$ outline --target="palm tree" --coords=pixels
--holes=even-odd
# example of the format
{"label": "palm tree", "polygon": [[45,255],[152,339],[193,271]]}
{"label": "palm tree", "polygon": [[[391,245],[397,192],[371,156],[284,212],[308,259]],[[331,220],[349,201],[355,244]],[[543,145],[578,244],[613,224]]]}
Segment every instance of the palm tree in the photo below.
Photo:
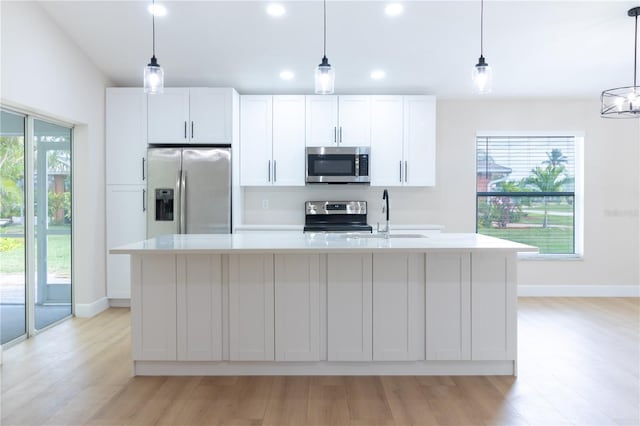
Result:
{"label": "palm tree", "polygon": [[563,163],[567,163],[568,161],[567,157],[563,155],[560,149],[554,148],[550,153],[546,153],[548,160],[545,160],[543,163],[554,167],[563,166]]}
{"label": "palm tree", "polygon": [[[537,167],[531,171],[532,175],[524,179],[525,183],[536,190],[542,192],[559,192],[568,179],[563,173],[565,169],[564,166],[555,166],[548,164],[545,168]],[[548,228],[548,216],[547,197],[543,195],[544,211],[543,228]]]}

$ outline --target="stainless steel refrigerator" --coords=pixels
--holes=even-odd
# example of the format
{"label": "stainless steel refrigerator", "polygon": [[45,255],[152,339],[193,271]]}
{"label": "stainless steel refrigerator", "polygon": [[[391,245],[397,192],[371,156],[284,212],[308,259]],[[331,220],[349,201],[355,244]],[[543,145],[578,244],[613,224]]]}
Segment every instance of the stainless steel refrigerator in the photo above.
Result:
{"label": "stainless steel refrigerator", "polygon": [[231,148],[148,148],[148,185],[147,238],[168,234],[218,234],[231,232]]}

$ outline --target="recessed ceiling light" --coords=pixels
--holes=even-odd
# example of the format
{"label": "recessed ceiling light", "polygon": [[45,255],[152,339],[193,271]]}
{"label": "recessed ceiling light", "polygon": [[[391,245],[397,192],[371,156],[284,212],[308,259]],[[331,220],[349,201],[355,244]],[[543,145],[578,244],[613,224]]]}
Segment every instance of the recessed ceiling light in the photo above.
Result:
{"label": "recessed ceiling light", "polygon": [[164,16],[167,14],[167,10],[165,6],[160,4],[152,4],[148,6],[148,10],[152,15],[157,16],[159,17]]}
{"label": "recessed ceiling light", "polygon": [[385,72],[381,70],[375,70],[371,72],[371,78],[375,80],[380,80],[384,78],[385,78]]}
{"label": "recessed ceiling light", "polygon": [[403,12],[404,7],[402,4],[398,3],[389,3],[385,8],[385,13],[389,16],[397,16],[402,14]]}
{"label": "recessed ceiling light", "polygon": [[285,70],[280,73],[280,78],[284,80],[292,80],[294,77],[294,73],[290,71],[286,70]]}
{"label": "recessed ceiling light", "polygon": [[272,16],[277,17],[283,16],[286,12],[286,11],[283,5],[274,3],[275,4],[270,4],[267,8],[267,13]]}

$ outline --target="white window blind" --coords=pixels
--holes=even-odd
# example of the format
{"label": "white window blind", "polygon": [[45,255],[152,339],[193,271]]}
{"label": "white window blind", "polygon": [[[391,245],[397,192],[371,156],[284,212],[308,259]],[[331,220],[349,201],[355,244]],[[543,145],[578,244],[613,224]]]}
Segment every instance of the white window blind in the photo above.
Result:
{"label": "white window blind", "polygon": [[574,136],[478,136],[476,140],[477,164],[477,232],[539,247],[541,254],[575,254],[575,180],[576,142]]}

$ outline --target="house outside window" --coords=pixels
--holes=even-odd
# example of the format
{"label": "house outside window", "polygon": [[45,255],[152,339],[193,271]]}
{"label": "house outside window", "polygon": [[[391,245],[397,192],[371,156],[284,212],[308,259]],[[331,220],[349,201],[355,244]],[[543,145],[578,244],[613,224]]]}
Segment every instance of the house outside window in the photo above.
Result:
{"label": "house outside window", "polygon": [[582,255],[582,206],[581,149],[582,137],[577,135],[517,135],[483,134],[476,137],[477,172],[476,185],[476,232],[538,247],[541,255]]}

